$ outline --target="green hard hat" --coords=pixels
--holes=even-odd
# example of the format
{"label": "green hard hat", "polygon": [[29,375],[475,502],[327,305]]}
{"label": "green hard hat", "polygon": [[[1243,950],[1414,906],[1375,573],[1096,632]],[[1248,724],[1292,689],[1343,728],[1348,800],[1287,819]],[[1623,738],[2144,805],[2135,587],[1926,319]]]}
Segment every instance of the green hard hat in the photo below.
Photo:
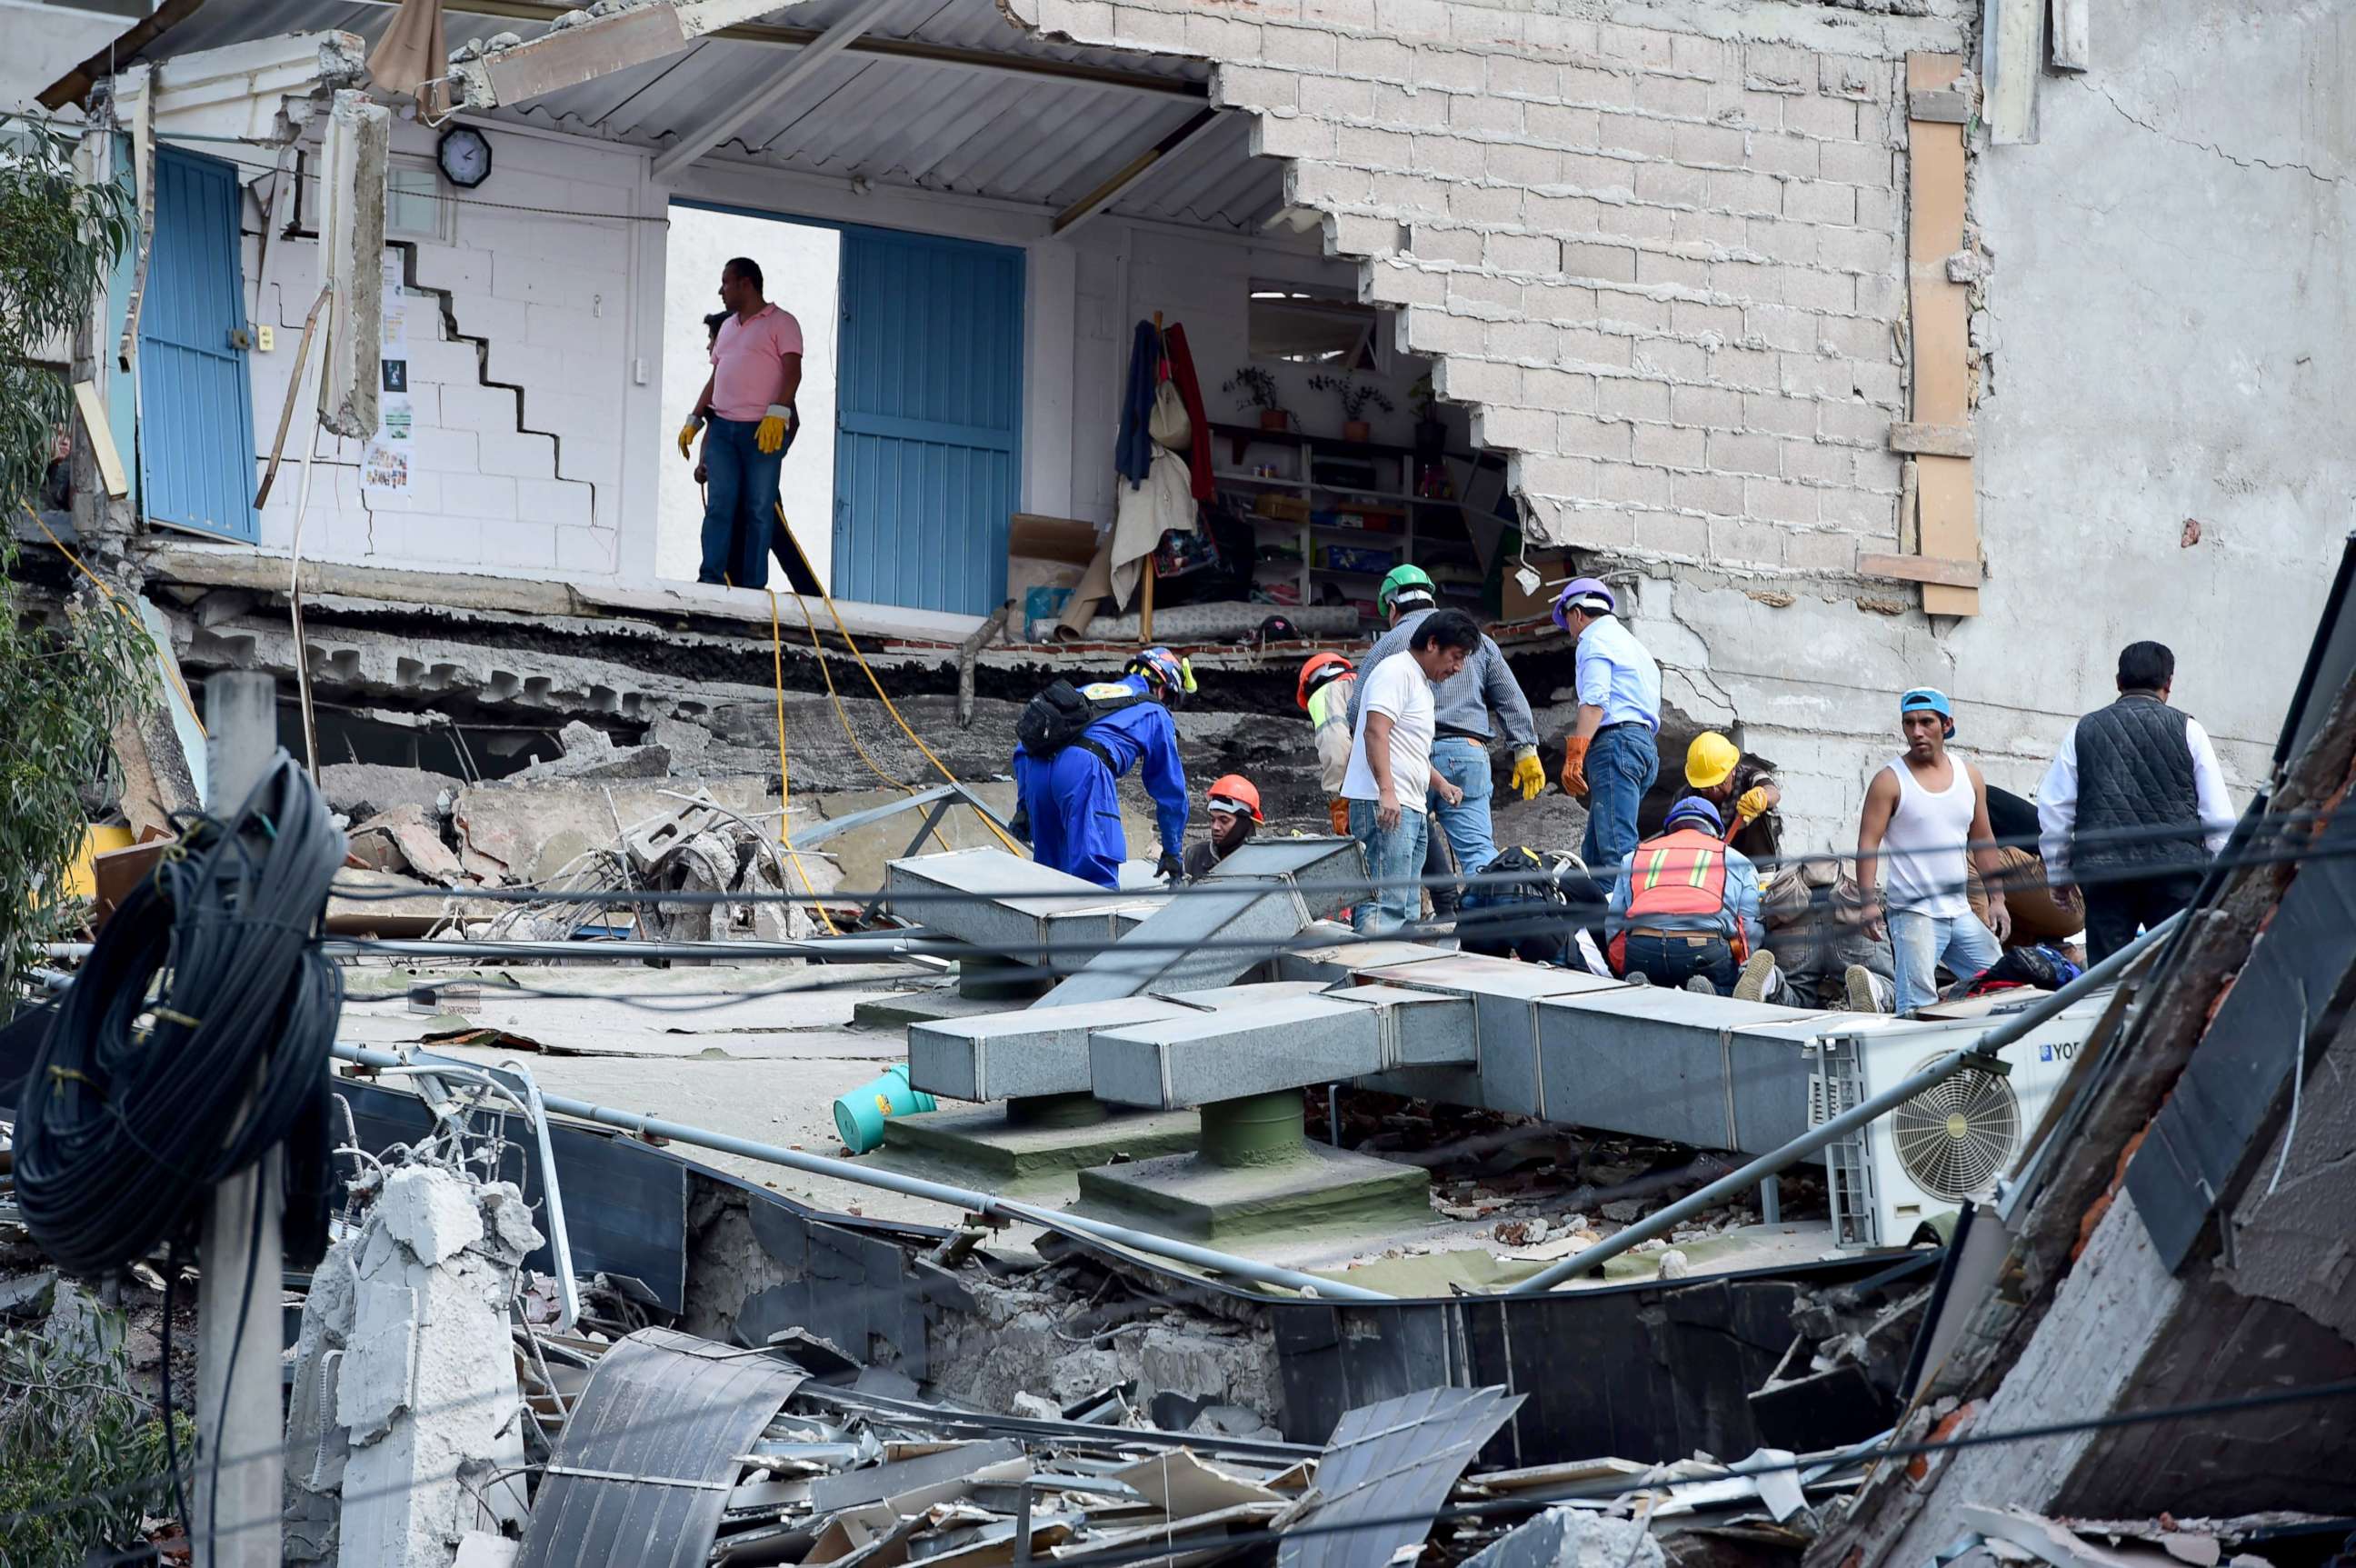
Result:
{"label": "green hard hat", "polygon": [[1432,580],[1423,569],[1410,564],[1397,566],[1384,577],[1377,590],[1377,604],[1379,611],[1387,617],[1390,614],[1394,600],[1404,591],[1417,591],[1436,601],[1436,589]]}

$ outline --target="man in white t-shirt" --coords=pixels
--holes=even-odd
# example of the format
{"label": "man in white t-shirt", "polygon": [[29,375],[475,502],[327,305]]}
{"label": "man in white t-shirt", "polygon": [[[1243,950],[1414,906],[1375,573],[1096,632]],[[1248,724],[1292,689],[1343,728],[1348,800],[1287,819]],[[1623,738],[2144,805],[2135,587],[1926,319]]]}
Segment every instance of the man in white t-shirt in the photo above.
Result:
{"label": "man in white t-shirt", "polygon": [[1431,771],[1430,757],[1435,733],[1433,686],[1459,671],[1482,641],[1478,627],[1462,611],[1441,610],[1426,617],[1413,632],[1406,650],[1387,657],[1364,675],[1359,687],[1359,715],[1342,794],[1348,801],[1349,832],[1363,844],[1375,893],[1356,905],[1353,925],[1363,934],[1387,933],[1421,916],[1421,876],[1428,843],[1430,796],[1453,805],[1461,797],[1461,789]]}

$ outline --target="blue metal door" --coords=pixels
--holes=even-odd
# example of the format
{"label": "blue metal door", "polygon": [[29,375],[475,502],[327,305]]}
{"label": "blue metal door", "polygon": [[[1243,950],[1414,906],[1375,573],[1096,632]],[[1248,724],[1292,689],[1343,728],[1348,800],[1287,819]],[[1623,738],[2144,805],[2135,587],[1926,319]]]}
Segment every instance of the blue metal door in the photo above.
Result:
{"label": "blue metal door", "polygon": [[1019,443],[1023,378],[1023,257],[1004,247],[854,228],[845,231],[841,259],[833,575],[834,591],[862,601],[971,614],[986,614],[1004,597],[1009,518],[1019,503]]}
{"label": "blue metal door", "polygon": [[233,165],[161,147],[155,155],[154,230],[140,319],[138,448],[145,513],[150,521],[251,542],[258,539],[258,519],[251,504],[256,478],[251,395],[242,338],[245,331],[240,233],[241,194]]}

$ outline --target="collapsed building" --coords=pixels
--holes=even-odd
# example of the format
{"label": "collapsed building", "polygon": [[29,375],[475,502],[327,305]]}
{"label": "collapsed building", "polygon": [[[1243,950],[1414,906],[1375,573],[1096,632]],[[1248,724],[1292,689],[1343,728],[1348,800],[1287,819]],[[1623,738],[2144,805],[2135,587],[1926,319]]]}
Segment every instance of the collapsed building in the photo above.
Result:
{"label": "collapsed building", "polygon": [[[517,767],[572,719],[630,743],[691,727],[766,757],[775,687],[818,698],[830,675],[850,718],[797,701],[784,725],[814,792],[875,783],[843,729],[900,779],[924,770],[851,667],[818,668],[842,645],[824,606],[780,602],[781,655],[764,596],[692,585],[693,490],[669,443],[723,217],[792,260],[776,296],[830,332],[786,479],[788,520],[854,633],[935,742],[959,672],[986,703],[1119,652],[1028,640],[1043,608],[1117,508],[1112,435],[1136,323],[1183,325],[1205,388],[1257,368],[1290,417],[1280,435],[1212,392],[1219,524],[1244,532],[1242,575],[1162,615],[1157,634],[1205,660],[1214,694],[1181,730],[1214,772],[1247,763],[1290,811],[1307,802],[1304,748],[1241,741],[1235,716],[1285,713],[1301,644],[1209,648],[1281,613],[1307,638],[1355,641],[1376,565],[1412,559],[1496,625],[1552,745],[1569,663],[1516,571],[1612,575],[1667,675],[1671,732],[1716,725],[1782,768],[1796,847],[1842,844],[1903,688],[1944,684],[1991,780],[2024,791],[2069,719],[2105,692],[2110,654],[2169,603],[2236,628],[2233,659],[2187,659],[2177,695],[2206,721],[2234,785],[2253,785],[2282,690],[2247,672],[2291,667],[2348,495],[2336,341],[2349,325],[2346,233],[2345,48],[2299,7],[2042,8],[1952,4],[1662,4],[1623,15],[1450,0],[1419,5],[804,4],[764,21],[697,0],[659,48],[627,6],[498,5],[444,17],[465,102],[433,126],[408,110],[389,127],[384,309],[400,319],[405,438],[321,437],[309,485],[286,469],[256,508],[316,282],[324,95],[361,81],[386,4],[173,8],[40,97],[120,125],[123,166],[156,160],[151,264],[203,268],[210,288],[132,317],[124,278],[83,361],[125,459],[118,496],[80,452],[73,519],[95,556],[146,591],[190,669],[306,667],[333,759]],[[1339,371],[1382,396],[1352,442],[1308,378]],[[488,147],[487,176],[458,187],[434,162],[456,128]],[[2187,56],[2236,91],[2177,93]],[[1133,639],[1143,605],[1120,606],[1091,636]],[[970,337],[937,338],[929,310],[951,299]],[[2152,237],[2200,235],[2197,263]],[[300,660],[288,585],[305,585]]]}
{"label": "collapsed building", "polygon": [[[1909,1201],[1893,1149],[1859,1140],[1790,1192],[1751,1187],[1731,1228],[1774,1224],[1832,1258],[1776,1259],[1757,1272],[1702,1227],[1667,1231],[1615,1278],[1513,1292],[1919,1067],[1929,1036],[1840,1057],[1823,1022],[1723,1010],[1430,953],[1350,951],[1299,869],[1238,873],[1226,918],[1281,957],[1139,998],[1045,963],[1060,919],[1120,936],[1163,912],[1045,889],[950,908],[996,933],[951,932],[909,884],[988,854],[1013,707],[1052,672],[1099,670],[1151,633],[1188,652],[1212,696],[1181,717],[1190,770],[1243,768],[1283,820],[1317,822],[1292,671],[1310,647],[1354,645],[1375,560],[1424,564],[1505,645],[1546,734],[1558,736],[1569,663],[1521,571],[1623,587],[1637,636],[1663,659],[1673,736],[1703,724],[1774,759],[1796,848],[1843,843],[1896,693],[1929,679],[1954,689],[1974,757],[2019,786],[2157,606],[2234,628],[2231,648],[2185,660],[2179,697],[2215,734],[2238,789],[2277,793],[2277,815],[2335,803],[2349,766],[2342,670],[2292,688],[2349,494],[2347,196],[2340,32],[2300,7],[1422,3],[519,3],[451,10],[442,42],[464,106],[400,117],[375,155],[382,175],[384,365],[372,435],[274,435],[343,190],[326,126],[397,9],[359,0],[172,7],[44,94],[143,195],[155,276],[201,280],[143,300],[127,274],[70,368],[90,384],[67,504],[54,519],[93,568],[139,595],[161,655],[200,684],[231,670],[279,676],[357,855],[410,883],[329,929],[360,940],[455,929],[480,939],[584,933],[497,924],[540,890],[579,874],[609,936],[817,940],[751,913],[696,930],[649,920],[634,894],[682,888],[762,898],[898,880],[896,957],[955,964],[965,995],[895,979],[852,1043],[909,1060],[905,1086],[984,1107],[894,1119],[879,1165],[1022,1160],[1043,1141],[1079,1197],[1156,1211],[1177,1246],[1243,1249],[1162,1160],[1370,1185],[1336,1201],[1453,1243],[1280,1262],[1292,1295],[1172,1266],[1066,1218],[1035,1254],[830,1187],[809,1202],[654,1142],[689,1131],[650,1113],[591,1113],[585,1036],[488,973],[386,965],[339,1086],[369,1159],[430,1141],[451,1102],[391,1087],[447,1054],[528,1102],[511,1052],[585,1075],[535,1162],[498,1124],[494,1176],[471,1200],[428,1176],[346,1182],[365,1302],[315,1286],[305,1305],[294,1483],[307,1551],[356,1523],[322,1498],[428,1451],[394,1378],[359,1352],[384,1292],[453,1286],[527,1297],[505,1417],[466,1434],[466,1488],[444,1494],[556,1562],[594,1538],[560,1533],[604,1500],[657,1517],[652,1498],[724,1495],[711,1550],[852,1556],[1221,1548],[1228,1530],[1314,1523],[1303,1469],[1423,1397],[1437,1499],[1536,1504],[1572,1484],[1675,1532],[1848,1563],[2093,1550],[2000,1508],[2142,1516],[2163,1507],[2245,1517],[2181,1532],[2135,1519],[2106,1533],[2218,1559],[2315,1520],[2246,1516],[2344,1509],[2346,1431],[2331,1412],[2258,1405],[2224,1466],[2186,1440],[2081,1432],[2021,1450],[1972,1444],[2047,1418],[2252,1393],[2302,1394],[2345,1375],[2336,1250],[2344,1119],[2331,1113],[2343,954],[2327,863],[2241,869],[2212,893],[2171,965],[2124,997],[2082,1003],[2011,1091],[2032,1110],[2073,1106],[2070,1136],[2024,1134],[1984,1156],[1969,1230]],[[815,260],[775,292],[831,327],[833,402],[788,465],[788,511],[824,581],[820,602],[691,584],[691,513],[669,439],[701,269],[694,215],[756,216],[780,247]],[[1226,521],[1253,542],[1215,592],[1142,596],[1055,640],[1056,597],[1120,504],[1110,446],[1137,324],[1183,325],[1206,381],[1259,368],[1291,415],[1211,435]],[[569,1447],[596,1396],[729,1384],[738,1421],[686,1462]],[[128,815],[192,804],[203,748],[169,703],[121,748]],[[1392,405],[1355,437],[1311,405],[1312,374],[1352,374]],[[1458,1131],[1503,1171],[1388,1158],[1417,1120]],[[1695,1453],[1804,1452],[1805,1485],[1773,1495]],[[1570,841],[1551,800],[1500,811],[1504,834]],[[1182,1505],[1166,1473],[1188,1444],[1230,1463]],[[519,1458],[553,1466],[530,1525],[500,1485]],[[867,818],[946,777],[957,813]],[[770,1171],[818,1169],[798,1123],[756,1157]],[[71,591],[74,569],[45,542],[23,557],[29,581]],[[549,1176],[599,1195],[543,1231]],[[779,813],[813,865],[774,858],[757,822]],[[1583,1131],[1525,1162],[1531,1123]],[[2189,55],[2234,92],[2184,94]],[[1580,1539],[1652,1562],[1635,1531]]]}

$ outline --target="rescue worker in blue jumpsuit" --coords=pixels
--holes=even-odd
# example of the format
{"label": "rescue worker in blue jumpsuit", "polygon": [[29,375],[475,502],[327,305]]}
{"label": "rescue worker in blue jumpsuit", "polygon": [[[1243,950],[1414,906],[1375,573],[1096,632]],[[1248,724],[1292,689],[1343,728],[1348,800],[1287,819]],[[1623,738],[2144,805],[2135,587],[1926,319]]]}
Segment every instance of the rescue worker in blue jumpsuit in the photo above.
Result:
{"label": "rescue worker in blue jumpsuit", "polygon": [[1181,875],[1180,851],[1189,814],[1188,790],[1171,713],[1194,687],[1190,671],[1167,649],[1156,647],[1135,655],[1119,681],[1083,687],[1083,693],[1100,701],[1133,694],[1143,697],[1090,724],[1077,739],[1046,760],[1033,759],[1018,744],[1012,763],[1021,812],[1028,821],[1034,860],[1107,888],[1116,887],[1127,853],[1115,782],[1134,765],[1154,805],[1162,850],[1156,874],[1173,880]]}

